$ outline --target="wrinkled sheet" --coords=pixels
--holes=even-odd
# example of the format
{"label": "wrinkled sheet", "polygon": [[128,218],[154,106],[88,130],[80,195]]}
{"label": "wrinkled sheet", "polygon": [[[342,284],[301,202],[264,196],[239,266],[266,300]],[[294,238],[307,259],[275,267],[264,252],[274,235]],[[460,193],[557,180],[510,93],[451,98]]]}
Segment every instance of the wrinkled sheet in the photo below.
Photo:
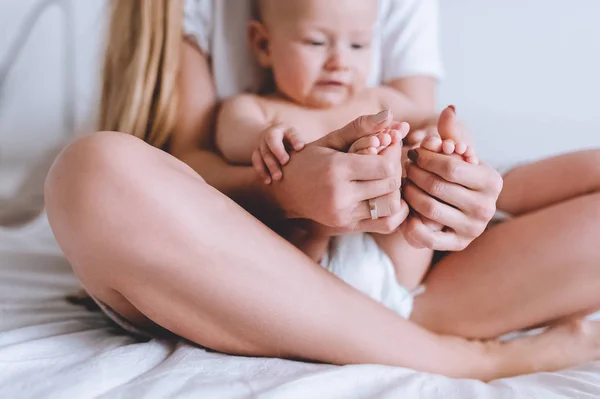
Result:
{"label": "wrinkled sheet", "polygon": [[237,357],[211,353],[187,343],[156,340],[140,342],[117,331],[102,314],[89,312],[64,301],[64,296],[77,290],[78,285],[52,237],[44,215],[23,229],[12,230],[0,229],[0,398],[57,398],[118,397],[153,398],[177,397],[211,398],[479,398],[600,398],[600,361],[556,373],[545,373],[500,380],[487,384],[471,380],[455,380],[405,369],[376,365],[334,366],[273,359]]}

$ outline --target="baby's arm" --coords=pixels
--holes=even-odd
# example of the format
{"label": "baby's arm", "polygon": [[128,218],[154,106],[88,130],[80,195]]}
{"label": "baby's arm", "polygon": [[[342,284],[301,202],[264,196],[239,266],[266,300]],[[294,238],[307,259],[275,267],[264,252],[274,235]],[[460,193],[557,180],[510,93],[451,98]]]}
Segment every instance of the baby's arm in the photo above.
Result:
{"label": "baby's arm", "polygon": [[299,151],[303,148],[304,144],[294,130],[268,120],[256,97],[252,95],[247,94],[237,96],[224,103],[218,117],[216,132],[216,139],[217,147],[228,161],[234,163],[247,164],[251,162],[257,172],[268,185],[273,180],[279,180],[282,176],[281,165],[285,165],[289,160],[289,156],[285,147],[285,143],[289,143],[294,150]]}
{"label": "baby's arm", "polygon": [[[247,94],[237,96],[225,102],[219,112],[216,129],[216,144],[219,150],[229,162],[247,164],[251,162],[267,182],[264,168],[268,161],[267,156],[280,159],[287,155],[283,143],[284,139],[291,142],[294,149],[299,150],[303,147],[297,136],[293,136],[293,132],[278,125],[273,126],[267,118],[256,97]],[[316,261],[320,260],[328,245],[330,238],[318,236],[295,227],[292,222],[284,221],[284,225],[278,226],[272,226],[286,239],[310,257]],[[256,154],[265,153],[257,159]],[[257,167],[258,160],[263,170]],[[268,164],[271,174],[275,173]],[[286,164],[282,159],[281,164]]]}
{"label": "baby's arm", "polygon": [[250,164],[253,153],[258,146],[261,136],[268,125],[268,121],[262,109],[255,96],[247,94],[243,94],[226,101],[223,104],[218,115],[215,140],[218,149],[227,161],[238,164]]}

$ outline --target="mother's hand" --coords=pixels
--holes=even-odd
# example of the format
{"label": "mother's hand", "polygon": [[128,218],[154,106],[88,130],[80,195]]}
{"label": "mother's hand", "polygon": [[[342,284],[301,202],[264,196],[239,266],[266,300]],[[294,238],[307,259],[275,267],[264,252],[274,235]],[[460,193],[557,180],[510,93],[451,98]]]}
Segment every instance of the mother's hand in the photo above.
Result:
{"label": "mother's hand", "polygon": [[[288,164],[284,168],[283,178],[267,187],[274,199],[290,218],[310,219],[322,225],[334,228],[338,231],[360,231],[388,233],[396,229],[406,218],[408,207],[401,201],[399,189],[401,184],[401,136],[393,137],[394,143],[378,155],[359,155],[346,153],[351,145],[358,139],[378,132],[383,129],[394,127],[391,112],[385,111],[379,114],[361,117],[342,128],[329,134],[321,139],[307,145],[303,150],[292,155]],[[371,221],[368,201],[375,198],[380,218]]]}
{"label": "mother's hand", "polygon": [[408,179],[403,190],[404,198],[416,212],[447,227],[441,231],[433,231],[417,217],[409,218],[405,236],[411,244],[436,250],[455,251],[464,249],[484,231],[496,211],[496,202],[502,188],[502,179],[499,173],[487,165],[482,164],[476,165],[470,164],[459,158],[433,152],[421,148],[409,151],[409,157],[413,163],[407,164],[407,173]]}

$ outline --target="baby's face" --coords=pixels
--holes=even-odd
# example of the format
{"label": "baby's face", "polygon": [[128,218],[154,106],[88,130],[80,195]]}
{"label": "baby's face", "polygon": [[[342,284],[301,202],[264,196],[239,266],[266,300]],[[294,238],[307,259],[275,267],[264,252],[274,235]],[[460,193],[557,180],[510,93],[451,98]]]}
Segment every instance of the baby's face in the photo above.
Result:
{"label": "baby's face", "polygon": [[271,0],[264,2],[263,19],[268,38],[267,62],[262,62],[272,69],[276,86],[279,92],[296,103],[317,108],[326,108],[338,105],[344,102],[356,92],[366,87],[371,61],[371,45],[374,27],[377,17],[377,0],[337,0],[333,1],[313,0]]}

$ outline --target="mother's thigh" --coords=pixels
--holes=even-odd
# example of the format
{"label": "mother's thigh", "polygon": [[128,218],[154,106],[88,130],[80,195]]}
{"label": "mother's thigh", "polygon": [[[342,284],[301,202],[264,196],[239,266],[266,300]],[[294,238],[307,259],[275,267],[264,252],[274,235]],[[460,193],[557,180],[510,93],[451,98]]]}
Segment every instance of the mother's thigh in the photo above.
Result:
{"label": "mother's thigh", "polygon": [[68,148],[57,160],[49,175],[46,188],[47,213],[57,240],[86,289],[132,322],[145,326],[155,323],[198,344],[214,349],[237,354],[303,358],[336,364],[377,363],[420,368],[429,371],[448,369],[448,362],[436,362],[424,355],[418,348],[441,348],[445,343],[352,288],[321,267],[247,213],[232,201],[205,183],[198,175],[180,161],[130,136],[116,133],[102,133],[80,140]]}
{"label": "mother's thigh", "polygon": [[504,187],[497,204],[499,209],[513,215],[519,215],[583,195],[600,191],[600,150],[586,150],[568,153],[544,159],[517,167],[511,170],[503,176]]}
{"label": "mother's thigh", "polygon": [[425,327],[436,332],[479,338],[495,337],[508,332],[548,322],[555,319],[600,308],[600,246],[597,241],[600,234],[600,193],[582,196],[521,216],[490,229],[463,251],[449,254],[439,262],[426,279],[426,292],[416,298],[413,320]]}

